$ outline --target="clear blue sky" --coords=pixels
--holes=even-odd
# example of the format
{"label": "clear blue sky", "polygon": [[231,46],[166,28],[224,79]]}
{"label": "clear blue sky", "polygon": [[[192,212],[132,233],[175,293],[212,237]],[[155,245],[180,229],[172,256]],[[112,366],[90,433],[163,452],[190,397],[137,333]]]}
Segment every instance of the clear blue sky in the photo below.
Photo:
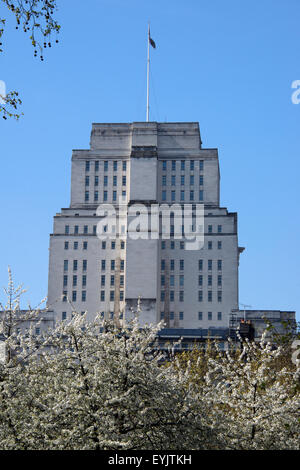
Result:
{"label": "clear blue sky", "polygon": [[22,31],[16,31],[14,23],[9,20],[4,38],[5,52],[0,55],[0,80],[4,80],[9,90],[18,89],[23,101],[23,116],[19,122],[0,120],[1,185],[0,286],[6,286],[8,264],[12,267],[16,282],[23,282],[28,291],[24,298],[34,305],[47,294],[49,234],[52,230],[52,216],[69,205],[70,189],[70,163],[72,149],[88,148],[92,122],[121,122],[144,121],[146,113],[146,52],[147,21],[151,21],[151,34],[157,45],[157,50],[152,53],[151,121],[199,121],[204,147],[217,147],[219,151],[221,175],[221,205],[238,214],[240,246],[246,247],[240,261],[240,301],[255,308],[293,310],[300,312],[299,241],[300,105],[291,104],[292,82],[300,78],[300,0],[150,0],[57,0],[59,7],[57,17],[62,26],[59,44],[46,52],[44,63],[34,58],[29,39]]}

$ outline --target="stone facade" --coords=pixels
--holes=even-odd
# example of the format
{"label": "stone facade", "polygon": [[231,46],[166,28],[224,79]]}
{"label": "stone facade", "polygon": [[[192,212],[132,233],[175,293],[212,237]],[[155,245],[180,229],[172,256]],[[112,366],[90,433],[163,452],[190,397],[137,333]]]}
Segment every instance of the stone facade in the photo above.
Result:
{"label": "stone facade", "polygon": [[[231,309],[238,309],[238,272],[239,256],[242,249],[238,248],[237,215],[220,206],[220,179],[217,149],[203,149],[198,123],[151,123],[93,124],[89,150],[73,150],[72,161],[71,199],[70,207],[63,209],[54,218],[54,226],[50,241],[48,308],[55,312],[57,320],[69,318],[74,310],[81,312],[87,311],[89,319],[99,312],[105,317],[121,321],[131,316],[140,297],[142,310],[140,316],[141,324],[158,321],[163,318],[168,328],[220,328],[228,327]],[[186,250],[184,240],[173,237],[165,240],[162,235],[162,223],[153,226],[140,229],[145,236],[136,237],[136,214],[129,211],[140,204],[140,217],[147,217],[147,211],[152,207],[154,214],[160,204],[183,206],[190,203],[194,214],[196,205],[204,205],[204,246],[197,250]],[[128,204],[129,212],[123,218],[123,229],[117,228],[115,238],[99,239],[99,226],[105,219],[98,209],[100,204],[110,204],[120,214],[120,204]]]}

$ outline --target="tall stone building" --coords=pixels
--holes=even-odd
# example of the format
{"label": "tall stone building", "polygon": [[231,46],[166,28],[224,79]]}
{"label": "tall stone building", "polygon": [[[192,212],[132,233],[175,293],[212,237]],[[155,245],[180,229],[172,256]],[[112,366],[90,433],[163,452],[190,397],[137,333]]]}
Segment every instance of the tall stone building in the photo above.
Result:
{"label": "tall stone building", "polygon": [[[116,124],[93,124],[89,150],[73,150],[72,161],[71,204],[54,217],[54,228],[50,238],[48,308],[54,310],[57,320],[69,318],[74,310],[78,312],[88,312],[88,318],[93,318],[98,311],[105,317],[121,321],[131,316],[140,297],[141,303],[140,323],[156,322],[163,318],[168,328],[228,328],[230,312],[238,308],[238,274],[239,254],[243,249],[238,247],[237,224],[237,215],[220,206],[220,175],[217,149],[204,149],[202,145],[198,123],[171,123],[139,122]],[[204,208],[203,224],[193,228],[204,236],[204,244],[196,249],[188,249],[184,238],[176,236],[177,218],[170,219],[170,237],[164,238],[162,218],[158,219],[159,209],[162,204],[169,206],[176,205],[182,208],[189,204],[195,216],[196,206]],[[109,203],[115,210],[120,222],[112,238],[106,237],[105,214],[98,208]],[[124,210],[128,202],[128,213]]]}

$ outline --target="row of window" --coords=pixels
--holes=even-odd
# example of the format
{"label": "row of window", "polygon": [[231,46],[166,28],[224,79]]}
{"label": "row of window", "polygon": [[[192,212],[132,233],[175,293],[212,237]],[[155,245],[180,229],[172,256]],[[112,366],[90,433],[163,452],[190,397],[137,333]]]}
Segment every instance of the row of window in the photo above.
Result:
{"label": "row of window", "polygon": [[[173,275],[168,276],[169,284],[171,287],[175,286],[175,276]],[[204,284],[204,276],[199,274],[198,279],[198,286],[203,286]],[[208,274],[207,279],[207,286],[212,286],[213,284],[213,276]],[[161,275],[161,287],[165,287],[166,285],[166,277],[165,275]],[[179,286],[184,286],[184,275],[180,275],[178,278],[179,284]],[[216,279],[217,280],[217,284],[218,286],[222,286],[222,275],[218,275]]]}
{"label": "row of window", "polygon": [[[63,312],[62,313],[62,320],[66,320],[67,318],[67,312],[65,311]],[[109,318],[112,319],[114,318],[114,312],[109,312]],[[120,318],[118,319],[123,319],[123,312],[120,312],[118,316]],[[101,318],[104,318],[105,315],[104,312],[101,312],[100,315]],[[74,318],[74,313],[71,313],[71,318]],[[85,313],[85,311],[81,312],[81,315],[84,315]],[[101,330],[100,331],[101,333]]]}
{"label": "row of window", "polygon": [[[74,289],[71,293],[71,298],[72,302],[76,302],[79,301],[79,293],[75,290]],[[86,302],[87,300],[87,294],[86,290],[82,290],[81,293],[81,302]],[[109,293],[109,300],[114,302],[115,298],[115,292],[116,291],[112,290]],[[100,301],[103,302],[105,301],[105,297],[106,293],[103,289],[100,292]],[[68,298],[68,294],[66,290],[64,290],[63,293],[62,298],[63,302],[67,302]],[[120,289],[119,293],[119,297],[120,301],[124,301],[124,291]]]}
{"label": "row of window", "polygon": [[[213,302],[213,291],[209,290],[207,293],[207,301],[209,302]],[[169,292],[169,298],[170,302],[174,302],[175,300],[175,291],[171,290]],[[198,302],[202,302],[204,301],[203,292],[201,289],[199,292],[198,290]],[[180,302],[184,302],[184,291],[179,291],[178,296],[179,303]],[[217,297],[216,297],[218,302],[222,302],[222,291],[220,290],[218,291],[217,292]],[[166,293],[163,289],[161,292],[160,300],[163,302],[166,300]]]}
{"label": "row of window", "polygon": [[[114,271],[116,267],[116,263],[115,260],[110,260],[110,267],[111,271]],[[64,260],[64,272],[68,271],[69,267],[69,260]],[[78,269],[78,260],[73,260],[73,271],[77,271]],[[82,270],[85,271],[87,270],[87,260],[82,260]],[[101,269],[102,271],[106,269],[106,260],[101,260]],[[125,262],[124,260],[120,260],[120,271],[124,271],[124,266]]]}
{"label": "row of window", "polygon": [[[175,241],[173,240],[170,241],[168,245],[167,244],[167,243],[164,239],[161,243],[161,248],[162,250],[166,249],[167,246],[169,246],[170,249],[175,249],[176,247],[177,246]],[[179,243],[179,247],[180,249],[184,249],[185,247],[185,242],[181,241]],[[222,249],[222,241],[217,241],[217,247],[219,250]],[[212,241],[208,241],[208,249],[212,249],[213,247],[213,243]]]}
{"label": "row of window", "polygon": [[[192,202],[196,200],[196,196],[194,190],[189,191],[189,199],[187,196],[187,191],[181,190],[180,193],[180,201],[184,201],[188,200]],[[176,191],[172,190],[170,195],[170,199],[172,202],[176,201]],[[198,199],[200,202],[204,200],[204,192],[203,190],[199,190]],[[162,190],[162,201],[167,201],[167,192],[166,190]]]}
{"label": "row of window", "polygon": [[[90,233],[89,230],[89,226],[84,224],[83,229],[81,232],[82,227],[79,227],[79,225],[75,225],[74,227],[73,234],[75,235],[82,234],[86,235]],[[64,230],[65,235],[67,235],[71,234],[70,227],[69,225],[65,225],[65,232]],[[95,225],[93,226],[92,227],[92,233],[95,235],[97,232],[97,226]]]}
{"label": "row of window", "polygon": [[[82,248],[83,250],[87,250],[88,248],[88,243],[87,241],[83,241],[82,244]],[[78,241],[74,241],[73,244],[73,249],[78,251],[79,243]],[[65,241],[64,244],[64,249],[67,250],[70,248],[70,243],[69,241]],[[110,245],[110,247],[113,251],[116,247],[116,241],[112,241]],[[121,249],[125,249],[125,241],[122,240],[120,243],[120,247]],[[104,241],[101,242],[102,249],[106,249],[106,242]]]}
{"label": "row of window", "polygon": [[[112,182],[112,186],[115,186],[115,188],[118,184],[118,180],[117,175],[113,175]],[[90,177],[91,176],[87,175],[85,177],[85,185],[86,187],[90,186]],[[108,186],[108,176],[106,175],[104,175],[103,180],[103,187]],[[94,186],[99,186],[99,177],[97,174],[94,178]],[[121,180],[122,184],[122,186],[126,186],[126,175],[123,175]]]}
{"label": "row of window", "polygon": [[[162,169],[163,171],[167,171],[169,165],[171,165],[171,170],[175,172],[177,167],[178,163],[180,166],[180,170],[184,172],[187,167],[188,161],[184,160],[179,161],[173,160],[171,161],[162,161]],[[189,167],[190,171],[194,171],[195,169],[195,163],[197,163],[198,162],[194,160],[190,160],[189,163]],[[199,164],[199,171],[203,171],[204,169],[204,161],[200,159]]]}
{"label": "row of window", "polygon": [[[212,312],[208,312],[207,315],[207,320],[211,321],[214,320]],[[198,320],[200,321],[204,320],[204,317],[203,312],[198,312]],[[175,312],[171,311],[169,314],[169,318],[170,320],[174,320],[175,318]],[[180,321],[184,320],[184,312],[179,312],[178,317]],[[217,312],[217,317],[216,317],[218,321],[222,321],[222,312]],[[163,320],[165,317],[165,312],[161,312],[161,319]]]}
{"label": "row of window", "polygon": [[[186,176],[184,175],[180,175],[180,184],[181,186],[185,186],[186,182]],[[195,177],[192,173],[189,178],[189,182],[190,186],[194,186],[195,182]],[[171,175],[171,186],[176,186],[177,182],[176,177],[176,175]],[[166,186],[167,184],[167,175],[162,175],[162,186]],[[203,186],[204,184],[204,175],[199,175],[199,186]]]}
{"label": "row of window", "polygon": [[[85,202],[90,202],[91,198],[90,191],[85,191],[85,195],[84,198]],[[112,190],[112,200],[113,202],[117,202],[118,193],[115,189],[113,192]],[[93,201],[96,202],[100,201],[99,200],[99,191],[94,191],[93,197]],[[104,190],[103,193],[103,201],[108,201],[108,191]],[[121,194],[122,196],[122,198],[126,198],[126,190],[122,190]]]}
{"label": "row of window", "polygon": [[[126,171],[127,167],[127,162],[125,161],[112,161],[111,164],[112,162],[113,171],[117,171],[118,169],[118,165],[121,164],[122,166],[122,170],[125,171]],[[91,166],[92,162],[90,161],[86,161],[85,164],[85,171],[88,172],[91,170]],[[109,167],[109,161],[104,161],[103,163],[103,167],[104,171],[108,171]],[[100,163],[99,161],[95,161],[94,164],[94,168],[96,172],[98,172],[100,167]]]}
{"label": "row of window", "polygon": [[[172,259],[170,259],[169,263],[171,271],[175,270],[175,264],[176,260]],[[209,271],[213,269],[213,260],[207,260],[207,266]],[[161,263],[161,271],[164,271],[166,268],[166,260],[162,258]],[[216,260],[217,262],[217,268],[220,272],[222,269],[222,260]],[[203,270],[203,260],[201,259],[202,260],[198,260],[198,268],[200,271]],[[179,260],[179,268],[180,270],[184,270],[184,260],[180,259],[182,260]]]}

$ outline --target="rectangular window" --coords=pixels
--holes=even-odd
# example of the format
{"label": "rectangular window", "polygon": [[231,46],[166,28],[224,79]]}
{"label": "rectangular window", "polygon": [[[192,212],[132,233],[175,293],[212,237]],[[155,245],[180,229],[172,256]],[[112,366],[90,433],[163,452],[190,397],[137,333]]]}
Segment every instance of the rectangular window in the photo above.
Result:
{"label": "rectangular window", "polygon": [[94,191],[94,202],[97,202],[99,198],[99,194],[98,191]]}
{"label": "rectangular window", "polygon": [[110,277],[110,283],[111,287],[114,287],[115,283],[115,277],[116,276],[112,275]]}
{"label": "rectangular window", "polygon": [[122,186],[126,186],[126,177],[124,174],[122,177]]}
{"label": "rectangular window", "polygon": [[166,201],[166,190],[163,190],[162,193],[162,201]]}
{"label": "rectangular window", "polygon": [[77,275],[73,275],[73,282],[72,283],[73,287],[77,287]]}
{"label": "rectangular window", "polygon": [[163,175],[162,178],[162,185],[165,186],[166,186],[166,175]]}
{"label": "rectangular window", "polygon": [[163,251],[166,247],[166,243],[167,242],[163,241],[161,243],[161,248]]}
{"label": "rectangular window", "polygon": [[117,171],[118,163],[119,162],[115,161],[113,163],[113,170],[116,171]]}
{"label": "rectangular window", "polygon": [[222,291],[218,291],[218,296],[217,299],[218,297],[218,302],[222,302]]}
{"label": "rectangular window", "polygon": [[204,162],[205,161],[201,160],[199,162],[199,170],[202,171],[204,170]]}
{"label": "rectangular window", "polygon": [[83,260],[82,265],[82,270],[85,271],[87,270],[87,260]]}
{"label": "rectangular window", "polygon": [[212,302],[212,291],[208,291],[208,302]]}
{"label": "rectangular window", "polygon": [[68,260],[64,260],[64,271],[68,271]]}
{"label": "rectangular window", "polygon": [[208,225],[208,233],[212,233],[213,229],[212,230],[212,225]]}
{"label": "rectangular window", "polygon": [[161,270],[164,271],[165,269],[165,260],[161,260]]}
{"label": "rectangular window", "polygon": [[122,162],[122,167],[123,171],[127,171],[126,170],[127,164],[126,166],[127,162],[125,161]]}
{"label": "rectangular window", "polygon": [[83,250],[87,250],[88,246],[88,242],[86,241],[84,241],[83,244]]}
{"label": "rectangular window", "polygon": [[183,201],[185,200],[185,194],[184,190],[181,190],[180,193],[180,200]]}
{"label": "rectangular window", "polygon": [[65,234],[68,235],[69,233],[69,225],[65,225]]}
{"label": "rectangular window", "polygon": [[86,301],[86,291],[84,291],[86,290],[82,291],[82,296],[81,301],[84,302]]}
{"label": "rectangular window", "polygon": [[65,302],[67,302],[67,291],[63,291],[62,301]]}
{"label": "rectangular window", "polygon": [[201,290],[199,291],[198,292],[198,301],[201,302],[203,301],[203,291]]}
{"label": "rectangular window", "polygon": [[113,201],[115,202],[117,199],[117,191],[113,191]]}
{"label": "rectangular window", "polygon": [[86,287],[87,282],[87,278],[86,275],[83,275],[82,278],[82,287]]}
{"label": "rectangular window", "polygon": [[174,159],[172,162],[172,171],[176,171],[176,162]]}
{"label": "rectangular window", "polygon": [[85,179],[85,186],[89,186],[89,176],[86,176]]}
{"label": "rectangular window", "polygon": [[222,286],[222,275],[218,275],[218,286]]}
{"label": "rectangular window", "polygon": [[170,286],[173,287],[175,286],[175,276],[174,275],[170,275]]}
{"label": "rectangular window", "polygon": [[72,301],[75,302],[76,302],[77,298],[77,292],[76,291],[72,291]]}
{"label": "rectangular window", "polygon": [[106,201],[107,201],[108,197],[107,195],[107,191],[104,191],[103,194],[103,200]]}
{"label": "rectangular window", "polygon": [[170,270],[173,271],[174,271],[175,267],[175,261],[176,260],[172,259],[170,261]]}
{"label": "rectangular window", "polygon": [[117,186],[117,177],[115,174],[113,177],[113,186]]}
{"label": "rectangular window", "polygon": [[184,171],[185,169],[185,162],[183,159],[181,162],[181,171]]}
{"label": "rectangular window", "polygon": [[202,186],[203,186],[204,182],[204,177],[205,176],[201,175],[199,177],[199,185]]}
{"label": "rectangular window", "polygon": [[218,230],[217,228],[218,233],[222,233],[222,225],[218,225]]}
{"label": "rectangular window", "polygon": [[212,312],[208,312],[208,320],[211,321],[212,319]]}
{"label": "rectangular window", "polygon": [[186,185],[185,184],[185,175],[181,175],[180,179],[181,185],[182,186]]}
{"label": "rectangular window", "polygon": [[98,172],[99,170],[99,161],[95,161],[95,171]]}
{"label": "rectangular window", "polygon": [[89,200],[89,191],[85,191],[85,202],[88,202]]}
{"label": "rectangular window", "polygon": [[105,292],[103,289],[100,293],[100,299],[102,302],[105,301]]}
{"label": "rectangular window", "polygon": [[208,270],[211,271],[212,269],[212,260],[208,260]]}
{"label": "rectangular window", "polygon": [[104,177],[104,186],[107,186],[108,184],[108,178],[106,174]]}
{"label": "rectangular window", "polygon": [[63,277],[63,285],[65,288],[68,284],[68,277],[69,276],[65,275]]}
{"label": "rectangular window", "polygon": [[218,241],[218,249],[222,249],[222,241]]}
{"label": "rectangular window", "polygon": [[84,232],[83,230],[84,234],[88,234],[88,225],[84,225]]}
{"label": "rectangular window", "polygon": [[165,285],[165,276],[163,275],[161,275],[161,286],[164,287]]}
{"label": "rectangular window", "polygon": [[179,320],[181,320],[181,322],[184,318],[184,312],[179,312]]}
{"label": "rectangular window", "polygon": [[174,202],[176,197],[176,193],[175,190],[172,190],[171,193],[171,201]]}
{"label": "rectangular window", "polygon": [[201,321],[202,321],[203,317],[203,312],[198,312],[198,320]]}
{"label": "rectangular window", "polygon": [[106,276],[105,275],[101,275],[101,287],[104,287],[105,285],[105,280]]}
{"label": "rectangular window", "polygon": [[97,231],[97,227],[95,224],[93,227],[93,234],[96,235]]}
{"label": "rectangular window", "polygon": [[203,285],[203,277],[204,276],[200,275],[198,277],[198,285],[201,286]]}
{"label": "rectangular window", "polygon": [[222,312],[218,312],[217,315],[218,322],[219,321],[223,320],[222,319]]}
{"label": "rectangular window", "polygon": [[204,192],[205,191],[201,190],[199,192],[199,201],[203,201],[204,199]]}
{"label": "rectangular window", "polygon": [[78,267],[78,261],[77,260],[73,260],[73,271],[77,271]]}
{"label": "rectangular window", "polygon": [[181,275],[179,277],[179,284],[182,288],[184,285],[184,277],[185,276]]}
{"label": "rectangular window", "polygon": [[194,201],[194,191],[192,191],[194,190],[190,191],[190,201]]}
{"label": "rectangular window", "polygon": [[122,240],[120,244],[120,248],[123,249],[125,249],[125,241]]}
{"label": "rectangular window", "polygon": [[212,241],[208,241],[208,249],[211,250],[212,248]]}
{"label": "rectangular window", "polygon": [[208,275],[208,286],[212,286],[212,275]]}
{"label": "rectangular window", "polygon": [[105,270],[106,268],[106,261],[105,260],[101,260],[101,270]]}
{"label": "rectangular window", "polygon": [[64,243],[64,249],[67,250],[69,249],[69,243],[70,242],[66,241]]}
{"label": "rectangular window", "polygon": [[165,292],[163,291],[161,291],[161,301],[164,301],[165,299]]}
{"label": "rectangular window", "polygon": [[170,320],[174,320],[174,312],[170,312]]}
{"label": "rectangular window", "polygon": [[184,260],[181,259],[180,262],[180,269],[181,271],[184,270]]}
{"label": "rectangular window", "polygon": [[171,177],[171,184],[172,186],[176,186],[176,177],[177,176],[173,175]]}
{"label": "rectangular window", "polygon": [[164,318],[164,312],[161,312],[160,317],[162,321]]}
{"label": "rectangular window", "polygon": [[167,167],[167,163],[168,162],[164,161],[162,163],[162,170],[165,171],[166,171]]}
{"label": "rectangular window", "polygon": [[170,302],[174,302],[174,292],[172,289],[170,292]]}
{"label": "rectangular window", "polygon": [[85,170],[88,171],[90,170],[90,163],[91,162],[87,161],[85,163]]}
{"label": "rectangular window", "polygon": [[120,271],[124,271],[124,260],[121,260],[120,263]]}
{"label": "rectangular window", "polygon": [[170,242],[170,247],[173,251],[175,248],[175,242],[176,241],[172,240]]}
{"label": "rectangular window", "polygon": [[74,227],[74,234],[78,234],[79,232],[79,227],[80,226],[76,225]]}
{"label": "rectangular window", "polygon": [[114,271],[115,269],[115,260],[111,260],[111,271]]}
{"label": "rectangular window", "polygon": [[203,270],[203,261],[201,258],[198,262],[198,270],[201,271]]}
{"label": "rectangular window", "polygon": [[102,248],[103,250],[106,249],[106,242],[104,241],[102,241]]}
{"label": "rectangular window", "polygon": [[222,270],[222,260],[218,260],[218,264],[217,262],[218,266],[218,270]]}
{"label": "rectangular window", "polygon": [[108,171],[108,161],[104,161],[104,171]]}
{"label": "rectangular window", "polygon": [[124,275],[121,275],[120,278],[120,286],[123,287],[124,285]]}
{"label": "rectangular window", "polygon": [[194,184],[194,175],[190,175],[190,185],[193,186]]}
{"label": "rectangular window", "polygon": [[62,320],[66,320],[67,316],[67,313],[66,312],[62,312]]}
{"label": "rectangular window", "polygon": [[180,290],[182,291],[179,291],[179,301],[182,302],[184,301],[184,291]]}
{"label": "rectangular window", "polygon": [[[120,291],[120,301],[123,301],[124,299],[124,291]],[[121,319],[121,316],[120,317]]]}
{"label": "rectangular window", "polygon": [[180,249],[182,250],[186,247],[183,245],[185,245],[183,241],[180,241]]}

